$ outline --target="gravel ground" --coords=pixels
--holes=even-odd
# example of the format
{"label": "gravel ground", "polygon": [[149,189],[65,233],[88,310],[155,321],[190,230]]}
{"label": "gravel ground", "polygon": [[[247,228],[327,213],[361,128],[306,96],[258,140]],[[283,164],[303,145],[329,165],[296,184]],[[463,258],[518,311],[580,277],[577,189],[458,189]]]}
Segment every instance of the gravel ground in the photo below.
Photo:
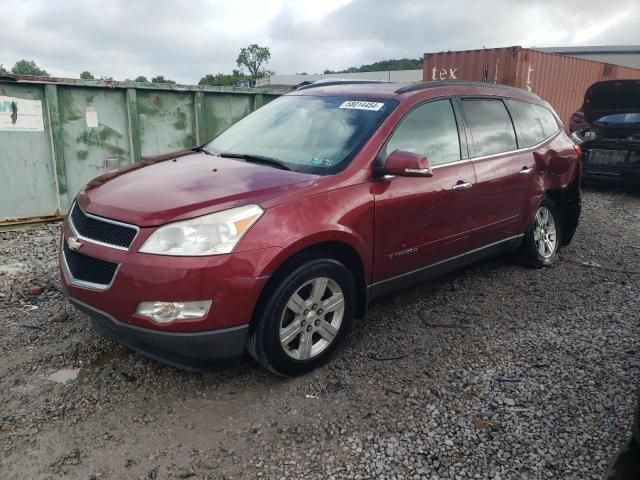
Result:
{"label": "gravel ground", "polygon": [[344,347],[330,364],[302,378],[284,380],[270,375],[247,358],[221,372],[194,374],[158,365],[97,336],[88,328],[86,317],[69,306],[59,290],[57,276],[57,223],[1,234],[0,287],[0,479],[264,478],[521,479],[600,479],[608,461],[628,435],[640,380],[640,194],[607,189],[585,191],[583,218],[573,244],[564,250],[558,266],[543,270],[523,269],[501,257],[444,277],[372,305],[367,319],[357,322]]}

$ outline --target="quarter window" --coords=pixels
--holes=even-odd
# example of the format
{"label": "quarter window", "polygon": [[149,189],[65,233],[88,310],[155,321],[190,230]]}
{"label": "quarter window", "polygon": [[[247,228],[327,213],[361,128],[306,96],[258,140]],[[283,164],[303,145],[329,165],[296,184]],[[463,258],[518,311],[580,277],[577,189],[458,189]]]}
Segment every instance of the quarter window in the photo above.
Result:
{"label": "quarter window", "polygon": [[542,124],[546,139],[547,138],[553,135],[559,128],[557,121],[553,114],[546,108],[542,106],[538,105],[533,105],[533,110],[535,111]]}
{"label": "quarter window", "polygon": [[455,116],[450,100],[438,100],[421,105],[406,115],[387,143],[386,151],[387,155],[397,149],[413,152],[427,157],[430,166],[434,166],[449,163],[460,160],[460,144]]}
{"label": "quarter window", "polygon": [[522,131],[524,146],[531,146],[540,143],[554,134],[558,129],[558,125],[556,120],[552,113],[546,108],[542,106],[520,101],[509,100],[509,104],[517,118],[520,127]]}
{"label": "quarter window", "polygon": [[509,114],[502,100],[484,99],[469,99],[462,102],[465,117],[471,131],[475,148],[475,156],[482,156],[491,155],[518,149],[514,128]]}

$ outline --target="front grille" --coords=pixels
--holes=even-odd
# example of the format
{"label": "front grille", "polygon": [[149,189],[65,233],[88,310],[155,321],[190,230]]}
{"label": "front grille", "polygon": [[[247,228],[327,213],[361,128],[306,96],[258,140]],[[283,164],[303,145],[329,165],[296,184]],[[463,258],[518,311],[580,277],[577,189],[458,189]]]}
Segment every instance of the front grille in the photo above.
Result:
{"label": "front grille", "polygon": [[108,286],[112,281],[119,264],[84,255],[70,250],[67,245],[66,241],[63,241],[63,252],[68,269],[74,280],[104,286]]}
{"label": "front grille", "polygon": [[89,240],[126,249],[130,246],[138,231],[136,227],[123,225],[104,219],[88,215],[75,203],[70,214],[71,223],[77,234]]}
{"label": "front grille", "polygon": [[626,150],[610,150],[594,149],[590,151],[589,159],[589,163],[596,165],[624,165],[626,157]]}

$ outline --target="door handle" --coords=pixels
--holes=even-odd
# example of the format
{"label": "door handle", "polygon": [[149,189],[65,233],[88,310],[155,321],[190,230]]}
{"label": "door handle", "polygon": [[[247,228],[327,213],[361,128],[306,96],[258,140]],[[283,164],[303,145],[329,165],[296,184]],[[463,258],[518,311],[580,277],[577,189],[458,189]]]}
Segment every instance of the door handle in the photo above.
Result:
{"label": "door handle", "polygon": [[527,175],[531,174],[534,170],[534,168],[532,167],[527,167],[525,165],[519,173],[522,175]]}
{"label": "door handle", "polygon": [[465,183],[458,183],[452,187],[452,190],[457,191],[464,191],[469,189],[472,188],[473,184],[468,182],[463,182]]}

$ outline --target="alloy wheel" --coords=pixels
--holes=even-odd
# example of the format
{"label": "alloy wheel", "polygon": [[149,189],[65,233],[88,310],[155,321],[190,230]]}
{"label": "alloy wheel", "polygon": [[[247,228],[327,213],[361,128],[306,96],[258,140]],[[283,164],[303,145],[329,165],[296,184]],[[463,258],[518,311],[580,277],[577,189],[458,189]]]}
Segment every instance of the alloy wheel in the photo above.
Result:
{"label": "alloy wheel", "polygon": [[550,210],[546,206],[541,206],[537,211],[535,216],[534,237],[534,241],[538,252],[543,258],[547,259],[551,257],[555,254],[557,246],[557,229],[554,217]]}
{"label": "alloy wheel", "polygon": [[279,333],[280,343],[285,353],[292,358],[298,360],[308,360],[315,357],[325,350],[333,341],[338,333],[344,316],[345,308],[345,302],[343,292],[339,285],[332,279],[324,277],[319,277],[308,281],[296,289],[288,301],[281,316]]}

